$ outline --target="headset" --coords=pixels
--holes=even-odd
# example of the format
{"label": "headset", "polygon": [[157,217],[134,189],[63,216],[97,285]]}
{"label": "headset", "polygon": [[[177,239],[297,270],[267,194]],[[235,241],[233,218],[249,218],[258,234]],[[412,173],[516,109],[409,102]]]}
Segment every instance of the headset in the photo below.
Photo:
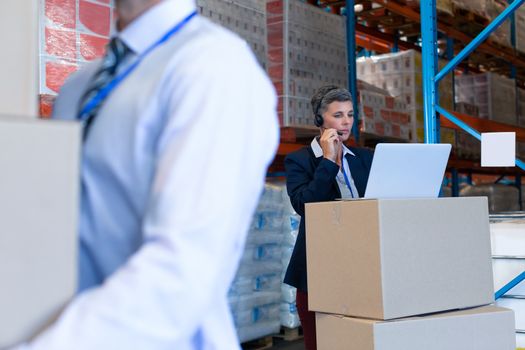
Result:
{"label": "headset", "polygon": [[326,91],[316,107],[314,113],[314,122],[315,126],[320,127],[324,124],[323,116],[320,113],[320,109],[327,94],[331,92],[332,91],[337,90],[340,88],[337,86],[328,86]]}

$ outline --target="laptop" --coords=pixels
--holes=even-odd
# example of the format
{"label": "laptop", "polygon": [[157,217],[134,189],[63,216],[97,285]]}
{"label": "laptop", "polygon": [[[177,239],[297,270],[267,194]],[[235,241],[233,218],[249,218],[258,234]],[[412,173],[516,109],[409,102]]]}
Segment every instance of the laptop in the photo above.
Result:
{"label": "laptop", "polygon": [[451,149],[451,144],[413,144],[405,143],[401,144],[389,143],[383,143],[376,146],[370,173],[364,198],[438,198]]}

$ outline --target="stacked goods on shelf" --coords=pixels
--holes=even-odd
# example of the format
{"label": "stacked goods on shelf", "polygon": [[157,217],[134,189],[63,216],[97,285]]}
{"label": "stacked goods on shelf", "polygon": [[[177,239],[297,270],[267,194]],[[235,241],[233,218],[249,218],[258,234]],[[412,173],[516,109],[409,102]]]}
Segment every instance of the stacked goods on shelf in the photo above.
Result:
{"label": "stacked goods on shelf", "polygon": [[[283,280],[294,248],[298,233],[300,220],[300,216],[295,211],[291,205],[290,200],[287,194],[285,185],[282,183],[282,198],[284,204],[283,217],[284,221],[283,226],[282,255],[282,264],[283,268],[281,278]],[[290,286],[283,283],[281,287],[281,307],[280,318],[282,327],[295,328],[300,326],[300,322],[296,305],[296,288]]]}
{"label": "stacked goods on shelf", "polygon": [[[525,90],[518,87],[518,109],[517,113],[518,117],[518,126],[525,127]],[[517,142],[516,149],[516,157],[522,160],[525,160],[525,143],[521,142]],[[525,12],[525,8],[521,7],[519,8],[524,10]],[[523,22],[525,28],[525,18]],[[525,13],[522,13],[524,17]],[[524,34],[524,39],[525,37],[525,31]]]}
{"label": "stacked goods on shelf", "polygon": [[[491,232],[493,264],[494,280],[494,290],[498,291],[504,286],[525,270],[525,256],[523,248],[525,244],[525,214],[521,212],[519,213],[504,215],[495,215],[491,216]],[[525,283],[523,282],[514,287],[501,298],[497,300],[496,305],[514,310],[516,317],[516,332],[517,346],[520,348],[525,347]]]}
{"label": "stacked goods on shelf", "polygon": [[[445,13],[449,15],[453,15],[453,9],[452,0],[436,0],[436,10],[441,13]],[[420,0],[405,0],[406,4],[412,7],[419,7],[420,5]]]}
{"label": "stacked goods on shelf", "polygon": [[454,8],[466,10],[476,14],[487,19],[488,19],[487,12],[487,7],[492,0],[452,0],[452,5],[453,3]]}
{"label": "stacked goods on shelf", "polygon": [[525,90],[520,88],[518,88],[518,96],[517,94],[518,100],[518,109],[517,113],[518,117],[518,126],[525,127]]}
{"label": "stacked goods on shelf", "polygon": [[[512,47],[511,38],[511,20],[507,19],[491,34],[490,39],[496,43],[503,46],[508,47]],[[504,11],[508,4],[506,0],[487,0],[487,16],[489,19],[491,21],[497,17],[500,13]]]}
{"label": "stacked goods on shelf", "polygon": [[265,0],[196,0],[201,14],[218,24],[227,28],[236,33],[248,42],[262,66],[266,67],[267,58],[266,45],[266,19]]}
{"label": "stacked goods on shelf", "polygon": [[358,81],[360,117],[360,124],[359,126],[360,132],[367,133],[379,136],[390,137],[410,141],[410,114],[408,113],[406,105],[402,99],[391,96],[387,91],[366,83],[362,81]]}
{"label": "stacked goods on shelf", "polygon": [[[504,0],[451,0],[455,8],[465,10],[479,16],[479,18],[474,20],[480,27],[484,27],[487,23],[497,17],[509,4]],[[507,47],[511,47],[511,20],[507,20],[490,35],[490,39],[494,42]],[[471,33],[476,35],[477,33]]]}
{"label": "stacked goods on shelf", "polygon": [[282,271],[281,252],[283,216],[282,186],[277,186],[269,183],[266,184],[248,234],[244,254],[241,260],[238,271],[229,293],[229,300],[240,341],[244,342],[279,332],[280,324],[281,278]]}
{"label": "stacked goods on shelf", "polygon": [[515,15],[515,27],[516,45],[516,49],[521,52],[525,54],[525,7],[522,5],[516,10]]}
{"label": "stacked goods on shelf", "polygon": [[483,196],[488,198],[489,213],[496,213],[514,211],[520,210],[519,195],[519,191],[515,186],[499,184],[479,184],[481,185],[467,186],[460,190],[459,195],[463,197],[476,197]]}
{"label": "stacked goods on shelf", "polygon": [[[407,109],[410,114],[411,132],[411,140],[417,142],[422,142],[424,138],[423,103],[422,70],[422,65],[421,54],[413,50],[403,51],[404,52],[386,54],[362,58],[357,58],[357,77],[362,80],[372,85],[387,90],[393,97],[399,97],[406,103]],[[447,110],[452,110],[453,103],[452,88],[452,80],[449,74],[439,83],[439,89],[440,105]],[[445,129],[442,133],[449,133],[445,136],[449,143],[455,144],[453,133]],[[445,61],[440,61],[438,66],[442,67],[445,65]]]}
{"label": "stacked goods on shelf", "polygon": [[314,126],[310,103],[310,99],[316,90],[323,85],[330,84],[341,86],[347,86],[346,29],[344,17],[326,12],[321,9],[301,2],[297,0],[267,0],[268,72],[276,88],[279,99],[279,105],[278,109],[280,122],[282,126]]}
{"label": "stacked goods on shelf", "polygon": [[490,72],[479,74],[468,74],[457,76],[455,80],[456,102],[465,102],[477,106],[479,111],[479,117],[492,120],[499,122],[515,125],[517,121],[515,80]]}
{"label": "stacked goods on shelf", "polygon": [[[466,159],[479,159],[481,155],[481,150],[480,141],[466,132],[462,130],[456,130],[456,155],[461,158]],[[477,106],[469,103],[463,102],[458,102],[455,107],[457,112],[471,116],[475,117],[479,116],[479,110]]]}
{"label": "stacked goods on shelf", "polygon": [[414,199],[324,202],[306,204],[306,236],[309,308],[316,312],[317,344],[319,349],[372,350],[440,350],[444,349],[515,350],[514,316],[512,310],[488,305],[494,302],[493,282],[487,200],[483,198],[440,198],[436,199]]}
{"label": "stacked goods on shelf", "polygon": [[74,72],[83,64],[103,55],[112,30],[112,25],[114,18],[113,2],[108,1],[102,2],[52,0],[43,0],[40,9],[40,37],[42,38],[39,50],[40,64],[40,113],[44,116],[50,116],[54,98],[69,75]]}

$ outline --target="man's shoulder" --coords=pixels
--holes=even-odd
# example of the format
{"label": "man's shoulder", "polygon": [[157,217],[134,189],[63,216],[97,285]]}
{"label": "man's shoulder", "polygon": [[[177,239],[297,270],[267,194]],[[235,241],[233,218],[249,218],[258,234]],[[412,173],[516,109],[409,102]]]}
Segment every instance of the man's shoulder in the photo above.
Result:
{"label": "man's shoulder", "polygon": [[219,56],[223,56],[225,55],[234,57],[240,54],[245,54],[252,53],[246,41],[237,34],[221,26],[202,16],[199,16],[196,22],[196,33],[194,33],[192,39],[195,45],[203,45],[206,51],[213,50],[214,57]]}

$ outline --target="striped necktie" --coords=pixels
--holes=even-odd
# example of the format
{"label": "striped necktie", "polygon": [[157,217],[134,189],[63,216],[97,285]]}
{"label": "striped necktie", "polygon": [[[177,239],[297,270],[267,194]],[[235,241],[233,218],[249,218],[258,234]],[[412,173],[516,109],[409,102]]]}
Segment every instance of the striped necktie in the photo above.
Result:
{"label": "striped necktie", "polygon": [[101,66],[92,79],[86,91],[80,100],[78,119],[85,122],[84,129],[84,138],[86,137],[90,126],[104,101],[100,101],[89,110],[83,113],[82,112],[84,109],[98,93],[110,83],[115,76],[118,66],[131,51],[118,37],[114,37],[109,43],[107,47],[106,54],[103,59]]}

